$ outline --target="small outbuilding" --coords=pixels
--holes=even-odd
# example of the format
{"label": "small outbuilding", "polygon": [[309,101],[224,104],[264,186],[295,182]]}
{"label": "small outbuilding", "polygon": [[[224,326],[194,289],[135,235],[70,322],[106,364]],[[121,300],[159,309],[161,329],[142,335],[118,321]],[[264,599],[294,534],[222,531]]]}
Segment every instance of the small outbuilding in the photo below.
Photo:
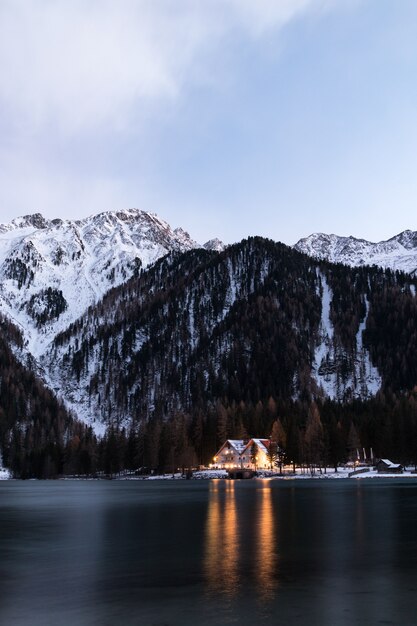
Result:
{"label": "small outbuilding", "polygon": [[398,474],[403,473],[404,467],[400,464],[396,464],[387,459],[380,459],[376,464],[376,468],[379,473],[393,473]]}

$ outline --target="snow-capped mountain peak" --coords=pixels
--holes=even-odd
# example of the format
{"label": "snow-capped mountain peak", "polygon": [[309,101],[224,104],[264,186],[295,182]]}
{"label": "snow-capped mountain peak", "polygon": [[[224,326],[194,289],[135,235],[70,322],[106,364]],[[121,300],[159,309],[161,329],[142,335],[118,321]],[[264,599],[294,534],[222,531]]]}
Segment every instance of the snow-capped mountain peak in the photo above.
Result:
{"label": "snow-capped mountain peak", "polygon": [[169,224],[154,214],[137,209],[129,209],[124,211],[104,212],[79,220],[47,219],[38,213],[17,218],[6,224],[0,224],[0,311],[13,320],[23,331],[28,343],[28,348],[33,355],[39,356],[53,337],[81,315],[90,305],[100,300],[109,289],[122,283],[170,251],[182,252],[200,247],[182,228],[172,229]]}
{"label": "snow-capped mountain peak", "polygon": [[378,265],[384,268],[403,271],[412,274],[417,273],[417,231],[406,230],[386,241],[375,243],[349,236],[345,237],[330,234],[316,233],[300,240],[295,244],[294,248],[313,257],[337,263],[343,263],[351,266],[372,265]]}
{"label": "snow-capped mountain peak", "polygon": [[225,245],[222,241],[217,238],[215,238],[206,242],[202,247],[209,251],[221,252],[225,249]]}
{"label": "snow-capped mountain peak", "polygon": [[49,223],[40,213],[34,213],[36,214],[27,215],[16,218],[10,222],[5,224],[0,224],[0,234],[16,230],[29,229],[44,229],[48,227]]}

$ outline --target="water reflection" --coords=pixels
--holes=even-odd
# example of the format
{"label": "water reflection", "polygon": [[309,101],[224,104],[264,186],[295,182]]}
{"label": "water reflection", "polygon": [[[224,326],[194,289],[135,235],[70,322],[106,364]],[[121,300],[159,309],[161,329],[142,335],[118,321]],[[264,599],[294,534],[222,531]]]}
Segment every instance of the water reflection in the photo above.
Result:
{"label": "water reflection", "polygon": [[228,480],[224,489],[220,490],[217,481],[210,486],[209,503],[207,517],[206,547],[204,568],[210,592],[215,593],[222,593],[232,598],[237,593],[239,582],[238,570],[239,562],[239,532],[237,518],[235,492],[235,483]]}
{"label": "water reflection", "polygon": [[228,481],[226,486],[223,522],[223,526],[224,546],[222,562],[226,593],[232,596],[237,590],[239,582],[238,569],[239,547],[239,532],[236,508],[235,485],[234,481]]}
{"label": "water reflection", "polygon": [[161,481],[33,482],[5,481],[0,487],[0,626],[138,626],[165,625],[176,626],[268,626],[273,623],[300,626],[342,626],[383,624],[410,625],[417,623],[417,482],[405,479],[382,481],[282,481]]}
{"label": "water reflection", "polygon": [[257,553],[258,557],[257,562],[256,575],[258,587],[258,592],[262,600],[272,599],[278,582],[277,573],[276,530],[274,520],[274,516],[271,487],[268,484],[260,490],[260,505],[257,511],[259,518],[257,538]]}
{"label": "water reflection", "polygon": [[[267,484],[254,493],[249,512],[246,508],[248,504],[245,491],[240,484],[230,481],[219,483],[213,483],[210,487],[206,529],[204,570],[210,595],[221,594],[231,599],[236,596],[243,585],[243,576],[245,580],[245,585],[255,586],[259,597],[263,600],[271,599],[277,586],[277,566],[276,531],[271,487]],[[243,498],[240,502],[239,495]]]}

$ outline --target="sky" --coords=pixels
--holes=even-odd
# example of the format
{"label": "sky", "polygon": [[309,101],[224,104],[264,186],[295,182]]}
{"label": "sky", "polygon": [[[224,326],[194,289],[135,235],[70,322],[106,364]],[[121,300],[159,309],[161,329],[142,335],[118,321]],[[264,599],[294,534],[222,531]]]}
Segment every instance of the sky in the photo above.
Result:
{"label": "sky", "polygon": [[0,0],[0,222],[6,222],[18,216],[38,212],[49,218],[79,219],[98,212],[135,207],[156,213],[175,227],[181,226],[200,242],[217,237],[230,244],[250,235],[261,235],[290,244],[316,231],[356,236],[379,242],[407,229],[417,230],[417,2],[410,0],[126,0]]}

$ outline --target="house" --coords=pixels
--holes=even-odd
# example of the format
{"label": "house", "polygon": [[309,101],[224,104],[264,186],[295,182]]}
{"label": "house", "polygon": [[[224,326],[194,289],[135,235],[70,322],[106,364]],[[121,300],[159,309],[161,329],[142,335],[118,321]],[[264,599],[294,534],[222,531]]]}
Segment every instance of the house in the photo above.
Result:
{"label": "house", "polygon": [[380,473],[403,473],[403,466],[400,464],[396,464],[387,459],[380,459],[376,464],[376,468],[379,474]]}
{"label": "house", "polygon": [[215,467],[226,469],[237,467],[243,467],[241,454],[242,454],[246,446],[246,440],[233,440],[227,439],[216,454],[213,459]]}
{"label": "house", "polygon": [[[243,467],[254,469],[270,469],[270,462],[268,458],[268,450],[270,443],[270,439],[252,438],[247,444],[242,454]],[[256,445],[256,462],[254,462],[252,451],[254,444]]]}
{"label": "house", "polygon": [[[225,469],[239,468],[244,469],[270,469],[270,462],[268,458],[268,450],[270,443],[269,439],[257,438],[252,438],[248,440],[227,440],[220,448],[213,459],[213,465],[218,468]],[[253,457],[254,445],[256,445],[256,461]]]}

